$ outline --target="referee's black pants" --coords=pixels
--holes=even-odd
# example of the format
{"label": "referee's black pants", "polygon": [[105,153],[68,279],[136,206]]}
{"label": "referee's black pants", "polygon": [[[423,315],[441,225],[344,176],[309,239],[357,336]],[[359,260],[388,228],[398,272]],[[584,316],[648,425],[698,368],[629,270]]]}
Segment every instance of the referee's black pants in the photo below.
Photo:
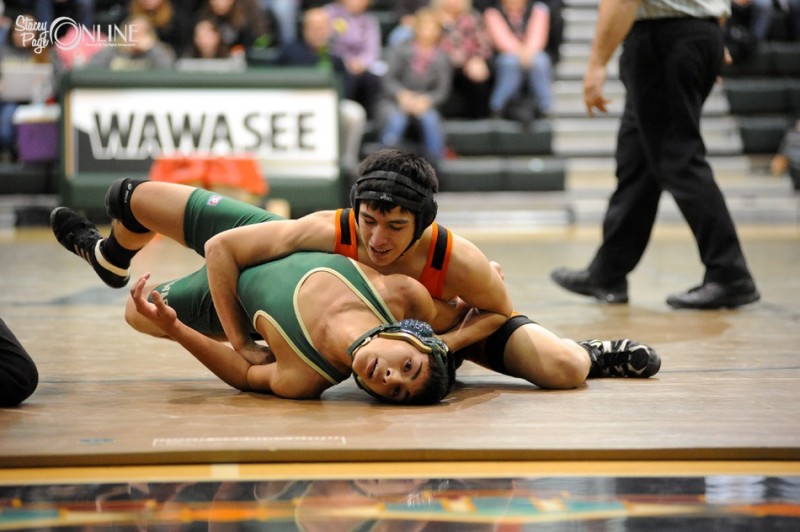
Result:
{"label": "referee's black pants", "polygon": [[724,48],[721,29],[716,21],[708,19],[676,18],[635,23],[624,43],[620,63],[620,76],[626,89],[626,100],[617,140],[616,159],[618,185],[609,202],[603,225],[603,241],[588,269],[593,277],[600,284],[613,284],[622,280],[637,264],[645,251],[655,220],[662,189],[671,194],[694,235],[705,270],[704,282],[712,281],[725,283],[750,277],[733,221],[706,158],[706,151],[700,128],[702,107],[713,86],[722,66]]}

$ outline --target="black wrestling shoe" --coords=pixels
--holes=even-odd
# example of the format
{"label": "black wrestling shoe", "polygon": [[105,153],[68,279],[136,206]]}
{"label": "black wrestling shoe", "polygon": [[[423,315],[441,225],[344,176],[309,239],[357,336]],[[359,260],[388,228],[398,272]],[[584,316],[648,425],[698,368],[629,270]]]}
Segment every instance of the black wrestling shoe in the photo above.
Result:
{"label": "black wrestling shoe", "polygon": [[661,364],[660,356],[651,347],[626,339],[616,340],[593,340],[577,342],[588,351],[592,361],[588,378],[607,377],[622,377],[645,378],[651,377],[659,371]]}
{"label": "black wrestling shoe", "polygon": [[621,282],[611,286],[603,286],[591,279],[590,274],[588,270],[572,270],[565,268],[559,268],[551,272],[551,278],[555,283],[569,291],[582,295],[591,296],[602,302],[612,304],[622,304],[628,302],[627,282],[624,278]]}
{"label": "black wrestling shoe", "polygon": [[734,308],[760,300],[760,294],[751,278],[731,283],[707,282],[686,292],[672,295],[668,297],[667,304],[674,308],[709,310],[724,308]]}
{"label": "black wrestling shoe", "polygon": [[125,286],[129,280],[130,270],[118,267],[110,263],[103,256],[99,248],[103,238],[96,228],[96,226],[81,214],[67,207],[58,207],[51,212],[50,219],[51,228],[59,243],[66,249],[87,261],[105,284],[114,288],[120,288]]}

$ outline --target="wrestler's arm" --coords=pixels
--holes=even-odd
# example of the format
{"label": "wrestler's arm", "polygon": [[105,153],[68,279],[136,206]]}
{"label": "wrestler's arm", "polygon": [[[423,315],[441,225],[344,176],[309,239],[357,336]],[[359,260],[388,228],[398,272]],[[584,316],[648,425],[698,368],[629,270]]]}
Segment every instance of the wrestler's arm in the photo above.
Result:
{"label": "wrestler's arm", "polygon": [[312,250],[321,251],[333,251],[335,226],[333,222],[335,211],[320,211],[296,220],[273,221],[240,227],[219,233],[206,242],[205,255],[210,290],[214,304],[225,333],[234,349],[249,361],[256,362],[263,348],[253,341],[249,334],[249,321],[239,303],[237,286],[239,274],[246,267],[276,259],[296,251]]}
{"label": "wrestler's arm", "polygon": [[[176,311],[166,304],[158,291],[151,291],[152,303],[146,299],[144,287],[150,273],[141,276],[130,291],[137,312],[182,346],[215,375],[231,386],[242,391],[257,391],[267,393],[271,392],[271,383],[277,367],[276,363],[253,366],[231,348],[192,329],[179,320]],[[254,379],[251,373],[258,376]]]}
{"label": "wrestler's arm", "polygon": [[455,236],[447,282],[448,287],[454,287],[458,297],[463,303],[472,308],[469,320],[464,320],[456,327],[440,336],[452,351],[463,348],[487,337],[503,324],[511,314],[513,309],[510,297],[501,276],[484,255],[474,244],[462,238]]}

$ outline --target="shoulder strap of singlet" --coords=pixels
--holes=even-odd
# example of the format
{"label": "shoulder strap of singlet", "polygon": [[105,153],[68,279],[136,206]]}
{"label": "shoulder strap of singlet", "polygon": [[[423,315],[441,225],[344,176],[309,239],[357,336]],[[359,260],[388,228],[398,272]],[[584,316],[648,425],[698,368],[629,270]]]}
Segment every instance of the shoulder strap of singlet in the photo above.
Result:
{"label": "shoulder strap of singlet", "polygon": [[358,245],[355,220],[355,212],[350,208],[345,208],[336,210],[335,219],[335,238],[334,253],[348,257],[358,261]]}
{"label": "shoulder strap of singlet", "polygon": [[425,266],[419,280],[434,298],[441,299],[444,289],[445,280],[449,266],[453,240],[451,232],[443,226],[434,222],[432,225],[431,241]]}

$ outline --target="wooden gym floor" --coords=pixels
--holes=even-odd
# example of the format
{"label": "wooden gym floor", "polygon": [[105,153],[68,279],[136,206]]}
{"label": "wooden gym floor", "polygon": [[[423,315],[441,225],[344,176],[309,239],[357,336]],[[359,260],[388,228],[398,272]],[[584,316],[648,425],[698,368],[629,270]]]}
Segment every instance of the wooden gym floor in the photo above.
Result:
{"label": "wooden gym floor", "polygon": [[[763,479],[786,484],[779,498],[792,504],[760,513],[798,522],[800,465],[800,225],[740,225],[740,236],[763,298],[761,302],[741,309],[703,312],[670,310],[664,301],[667,295],[699,283],[702,273],[693,242],[684,224],[659,225],[644,260],[630,278],[630,305],[604,306],[561,290],[549,281],[548,272],[558,266],[583,267],[598,243],[599,227],[553,227],[499,234],[455,230],[471,238],[490,258],[502,263],[516,309],[563,336],[576,339],[628,337],[653,345],[663,358],[660,374],[648,380],[602,379],[570,391],[548,391],[468,365],[460,369],[458,386],[444,404],[433,407],[400,407],[377,404],[348,381],[326,392],[320,401],[292,401],[238,392],[224,385],[177,345],[137,334],[127,328],[121,316],[128,291],[106,288],[83,261],[63,250],[45,228],[0,230],[0,314],[36,360],[41,378],[37,392],[17,409],[0,409],[0,486],[125,485],[127,510],[137,512],[133,486],[172,482],[319,481],[330,496],[341,479],[450,479],[473,503],[499,489],[507,502],[531,489],[556,489],[561,499],[594,485],[590,493],[609,493],[632,517],[631,494],[647,494],[652,484],[623,479],[657,478],[674,486],[689,478],[702,481],[681,491],[680,503],[707,504],[710,478],[731,476],[745,482],[752,477],[765,490]],[[197,269],[201,260],[166,240],[157,241],[134,259],[134,275],[151,270],[154,280],[169,279]],[[21,527],[9,511],[26,509],[24,497],[6,495],[0,503],[0,529]],[[505,521],[484,511],[478,521],[516,524],[555,519],[552,514],[514,514],[505,505]],[[451,500],[455,492],[428,484],[419,494]],[[390,511],[382,498],[380,516],[364,509],[371,518],[408,519]],[[588,511],[586,519],[605,519],[617,514],[609,507]],[[445,518],[427,506],[425,519],[446,522]],[[533,479],[562,479],[544,487]],[[82,494],[70,492],[66,499],[82,500]],[[263,505],[256,519],[267,519]]]}

